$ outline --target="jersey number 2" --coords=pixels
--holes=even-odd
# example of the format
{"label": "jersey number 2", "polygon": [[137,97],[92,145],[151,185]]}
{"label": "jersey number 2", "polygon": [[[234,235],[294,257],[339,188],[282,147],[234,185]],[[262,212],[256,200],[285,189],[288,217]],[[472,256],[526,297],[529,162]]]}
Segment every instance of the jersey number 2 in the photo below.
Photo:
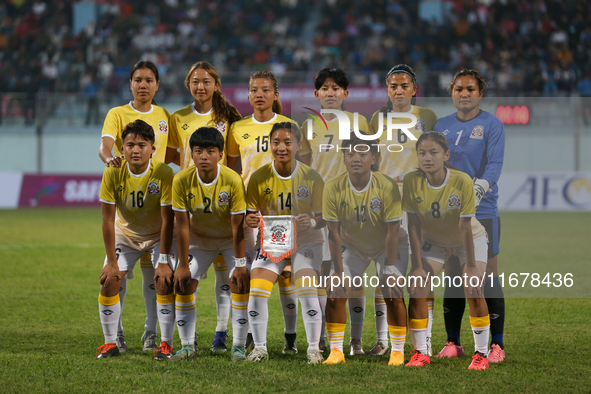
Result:
{"label": "jersey number 2", "polygon": [[213,213],[211,209],[211,199],[207,197],[204,197],[203,202],[204,206],[205,205],[204,209],[204,213],[208,214],[212,214]]}

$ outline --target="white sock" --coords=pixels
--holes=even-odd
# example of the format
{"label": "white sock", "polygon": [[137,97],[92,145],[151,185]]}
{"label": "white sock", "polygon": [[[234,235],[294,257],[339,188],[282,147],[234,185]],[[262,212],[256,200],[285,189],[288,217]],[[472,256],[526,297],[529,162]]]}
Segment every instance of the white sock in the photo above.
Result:
{"label": "white sock", "polygon": [[343,352],[343,344],[345,328],[346,324],[344,323],[333,323],[327,322],[326,327],[328,340],[330,341],[330,346],[331,350],[335,348],[342,352]]}
{"label": "white sock", "polygon": [[186,295],[182,295],[176,294],[175,301],[176,321],[182,346],[193,346],[195,339],[196,313],[196,307],[194,294]]}
{"label": "white sock", "polygon": [[365,289],[361,289],[363,290],[352,291],[348,303],[350,318],[350,326],[351,330],[350,335],[351,339],[362,339],[363,326],[365,314],[366,298],[366,293]]}
{"label": "white sock", "polygon": [[488,353],[488,344],[490,332],[490,320],[489,315],[482,317],[474,317],[470,316],[470,321],[473,332],[475,351],[485,355],[485,357]]}
{"label": "white sock", "polygon": [[250,294],[248,304],[249,324],[252,331],[253,340],[256,348],[261,348],[266,349],[267,330],[268,320],[268,300],[270,297],[273,286],[272,282],[262,279],[251,279]]}
{"label": "white sock", "polygon": [[[215,280],[215,293],[217,312],[217,322],[216,331],[227,331],[228,325],[228,321],[230,317],[232,294],[230,290],[230,280],[228,274],[228,270],[222,256],[218,256],[214,262],[214,269],[216,277]],[[218,264],[218,259],[220,259],[220,264]]]}
{"label": "white sock", "polygon": [[156,332],[158,319],[157,308],[156,293],[154,283],[154,269],[151,262],[146,262],[140,261],[140,264],[142,272],[142,287],[146,310],[146,314],[145,331],[149,331]]}
{"label": "white sock", "polygon": [[387,311],[387,307],[380,289],[376,287],[374,296],[375,320],[377,337],[377,341],[388,343],[388,332]]}
{"label": "white sock", "polygon": [[160,326],[161,338],[161,342],[167,342],[172,347],[174,334],[175,316],[175,297],[174,293],[166,295],[157,295],[157,314]]}
{"label": "white sock", "polygon": [[428,318],[427,332],[426,333],[427,338],[431,338],[432,333],[432,329],[434,314],[434,303],[435,303],[433,298],[427,298]]}
{"label": "white sock", "polygon": [[238,294],[232,293],[232,326],[233,346],[245,347],[247,335],[249,331],[248,305],[249,301],[249,294]]}
{"label": "white sock", "polygon": [[285,328],[283,333],[289,333],[291,334],[296,333],[297,329],[298,302],[294,284],[291,281],[291,277],[286,279],[280,276],[278,280],[280,299],[283,313]]}
{"label": "white sock", "polygon": [[302,314],[308,345],[308,350],[319,350],[319,341],[322,323],[322,315],[320,305],[317,294],[317,289],[313,287],[301,287],[301,278],[297,284],[297,295],[302,307]]}
{"label": "white sock", "polygon": [[427,350],[426,338],[427,330],[428,318],[422,319],[417,319],[409,318],[409,326],[411,333],[411,337],[415,350],[416,350],[423,354],[426,354]]}
{"label": "white sock", "polygon": [[122,318],[122,312],[126,295],[127,289],[127,278],[126,276],[122,279],[119,294],[120,302],[120,306],[121,312],[119,316],[118,325],[118,333],[123,333]]}
{"label": "white sock", "polygon": [[111,297],[107,297],[99,294],[99,314],[105,340],[105,344],[114,343],[116,342],[117,334],[117,327],[121,312],[119,293]]}
{"label": "white sock", "polygon": [[326,290],[322,288],[318,288],[317,293],[318,291],[318,298],[322,314],[322,321],[320,337],[321,339],[325,339],[326,337],[326,318],[325,314],[327,301],[327,295]]}

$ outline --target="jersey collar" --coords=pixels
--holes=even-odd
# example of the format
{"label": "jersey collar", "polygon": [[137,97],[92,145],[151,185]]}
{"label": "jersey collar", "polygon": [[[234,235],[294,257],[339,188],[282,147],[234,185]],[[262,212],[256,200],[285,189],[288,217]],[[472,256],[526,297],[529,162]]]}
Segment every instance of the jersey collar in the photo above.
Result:
{"label": "jersey collar", "polygon": [[198,180],[203,186],[208,187],[209,187],[215,184],[219,178],[221,169],[219,162],[217,165],[217,174],[215,178],[212,182],[208,184],[203,182],[199,176],[198,170],[196,166],[195,168],[196,174]]}
{"label": "jersey collar", "polygon": [[368,183],[362,190],[358,191],[351,182],[349,174],[347,176],[349,183],[350,188],[355,192],[360,194],[366,192],[369,188],[372,182],[373,176],[373,172],[370,171],[370,179]]}
{"label": "jersey collar", "polygon": [[256,119],[254,114],[252,115],[252,119],[254,123],[259,124],[265,124],[274,123],[277,118],[277,113],[274,113],[274,115],[270,120],[265,122],[261,122],[257,120]]}
{"label": "jersey collar", "polygon": [[132,172],[131,171],[129,167],[129,162],[126,162],[126,166],[129,173],[132,177],[136,178],[140,178],[147,174],[151,167],[151,159],[149,159],[148,166],[146,170],[143,173],[139,174],[135,174]]}
{"label": "jersey collar", "polygon": [[445,187],[447,183],[450,176],[451,170],[452,169],[446,168],[447,170],[446,176],[442,184],[438,187],[431,186],[428,181],[426,177],[425,178],[426,183],[429,188],[435,190],[439,190]]}
{"label": "jersey collar", "polygon": [[146,112],[143,112],[139,111],[133,107],[132,102],[131,100],[129,103],[130,108],[137,112],[141,114],[148,114],[153,112],[154,108],[154,107],[152,104],[150,111]]}
{"label": "jersey collar", "polygon": [[213,105],[212,107],[208,112],[204,113],[199,113],[196,109],[194,103],[192,103],[191,106],[192,111],[197,115],[200,116],[206,116],[212,114],[213,110]]}
{"label": "jersey collar", "polygon": [[282,176],[276,171],[274,163],[275,163],[275,160],[273,160],[271,164],[274,173],[279,179],[284,180],[291,180],[299,169],[299,161],[297,160],[295,160],[296,164],[295,168],[292,172],[292,174],[288,177],[284,177]]}

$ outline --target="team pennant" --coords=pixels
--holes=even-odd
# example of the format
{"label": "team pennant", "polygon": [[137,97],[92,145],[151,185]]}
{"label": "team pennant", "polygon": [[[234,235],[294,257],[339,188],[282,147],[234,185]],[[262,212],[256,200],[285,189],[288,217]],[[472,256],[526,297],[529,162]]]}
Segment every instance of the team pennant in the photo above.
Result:
{"label": "team pennant", "polygon": [[261,254],[275,263],[278,263],[284,259],[289,257],[297,250],[296,237],[296,220],[294,216],[288,215],[282,215],[278,216],[263,216],[261,222],[260,226]]}

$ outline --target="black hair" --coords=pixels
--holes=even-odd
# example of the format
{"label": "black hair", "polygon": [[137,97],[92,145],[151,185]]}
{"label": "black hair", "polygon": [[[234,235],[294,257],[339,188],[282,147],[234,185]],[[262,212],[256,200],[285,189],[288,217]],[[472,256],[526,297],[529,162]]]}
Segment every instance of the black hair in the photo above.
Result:
{"label": "black hair", "polygon": [[[411,67],[406,64],[398,64],[391,68],[387,74],[385,80],[388,86],[388,80],[390,76],[396,73],[403,73],[409,75],[412,79],[414,86],[418,88],[416,72]],[[389,111],[393,111],[393,106],[389,97],[386,105],[380,110],[385,113]],[[414,104],[416,95],[413,95],[413,99],[411,99],[411,104]]]}
{"label": "black hair", "polygon": [[329,78],[333,80],[338,86],[343,88],[344,90],[348,90],[349,80],[348,75],[344,70],[337,68],[325,68],[316,73],[314,81],[315,89],[319,90],[326,81]]}
{"label": "black hair", "polygon": [[204,148],[205,149],[214,147],[218,148],[220,152],[224,152],[224,137],[216,128],[212,127],[199,127],[191,136],[189,142],[190,147],[192,151],[196,147]]}
{"label": "black hair", "polygon": [[122,131],[121,141],[124,141],[126,137],[130,134],[134,134],[139,137],[154,144],[155,142],[155,134],[153,128],[143,120],[138,119],[126,125]]}
{"label": "black hair", "polygon": [[269,134],[269,139],[273,139],[272,138],[273,133],[279,130],[286,130],[290,131],[291,134],[297,141],[299,144],[301,141],[301,131],[299,127],[296,123],[292,122],[279,122],[274,124]]}
{"label": "black hair", "polygon": [[[262,78],[270,80],[273,84],[273,86],[275,93],[279,93],[278,86],[278,82],[274,74],[271,71],[266,70],[262,71],[258,71],[254,73],[250,76],[249,83],[249,88],[253,80],[258,78]],[[281,115],[283,110],[283,106],[278,97],[272,104],[272,111],[277,114]]]}
{"label": "black hair", "polygon": [[[358,137],[355,133],[351,133],[349,139],[343,140],[341,147],[341,151],[345,152],[346,148],[350,146],[354,150],[355,146],[360,145],[364,145],[369,147],[369,151],[376,157],[376,161],[379,157],[378,150],[379,139],[369,140],[364,140]],[[366,135],[370,135],[362,131],[361,134]],[[371,170],[374,170],[373,166]]]}
{"label": "black hair", "polygon": [[[133,67],[130,74],[130,81],[132,81],[134,73],[138,70],[140,69],[147,68],[151,70],[154,74],[156,79],[156,82],[159,82],[159,74],[158,70],[156,66],[153,62],[149,61],[142,60],[142,61],[137,62]],[[152,104],[156,106],[156,103],[154,99],[152,99]]]}
{"label": "black hair", "polygon": [[467,76],[472,77],[476,79],[478,83],[479,91],[482,92],[487,89],[488,85],[484,79],[479,73],[477,69],[462,69],[455,74],[451,82],[448,87],[448,94],[452,94],[454,85],[456,81],[459,77]]}
{"label": "black hair", "polygon": [[[442,148],[445,152],[449,151],[449,146],[447,138],[441,133],[434,131],[428,131],[430,132],[425,132],[421,134],[416,143],[415,147],[418,154],[418,147],[420,143],[427,139],[431,139]],[[459,170],[459,169],[451,165],[445,160],[444,166],[449,169]],[[418,170],[425,175],[424,171],[419,168]]]}

